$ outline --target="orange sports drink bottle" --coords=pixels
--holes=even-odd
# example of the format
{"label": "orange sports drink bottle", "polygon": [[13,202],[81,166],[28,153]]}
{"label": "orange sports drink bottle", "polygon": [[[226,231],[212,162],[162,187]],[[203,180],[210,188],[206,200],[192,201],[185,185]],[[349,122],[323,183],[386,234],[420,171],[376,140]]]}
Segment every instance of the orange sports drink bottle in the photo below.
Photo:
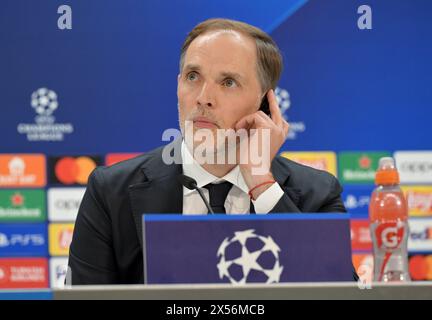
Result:
{"label": "orange sports drink bottle", "polygon": [[399,185],[399,175],[395,165],[394,159],[390,157],[380,158],[379,167],[376,173],[375,180],[376,187],[373,192],[371,198],[369,208],[370,229],[373,242],[374,268],[374,281],[386,282],[403,281],[410,281],[408,265],[408,240],[409,232],[407,203],[403,193]]}

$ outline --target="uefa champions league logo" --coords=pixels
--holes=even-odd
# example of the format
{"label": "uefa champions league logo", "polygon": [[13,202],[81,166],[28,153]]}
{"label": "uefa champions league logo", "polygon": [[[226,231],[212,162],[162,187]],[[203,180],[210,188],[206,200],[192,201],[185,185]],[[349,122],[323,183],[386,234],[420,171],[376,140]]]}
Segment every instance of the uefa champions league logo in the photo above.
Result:
{"label": "uefa champions league logo", "polygon": [[291,105],[290,96],[288,91],[279,87],[276,87],[274,92],[282,114],[286,120],[287,118],[287,116],[285,112],[289,109]]}
{"label": "uefa champions league logo", "polygon": [[289,120],[287,113],[291,106],[291,100],[289,92],[285,89],[278,87],[276,87],[274,92],[282,114],[285,119],[289,124],[290,126],[288,134],[287,139],[295,140],[298,134],[304,132],[306,129],[306,124],[302,121],[295,121]]}
{"label": "uefa champions league logo", "polygon": [[46,88],[40,88],[32,93],[31,98],[31,106],[35,109],[36,113],[42,116],[50,116],[53,112],[53,111],[57,109],[58,105],[57,98],[57,94],[53,91]]}
{"label": "uefa champions league logo", "polygon": [[74,129],[72,123],[56,123],[53,114],[59,107],[58,96],[53,90],[43,87],[34,91],[31,95],[30,104],[36,114],[35,123],[19,123],[17,127],[18,133],[26,135],[28,141],[63,141],[65,136],[65,135],[73,133]]}
{"label": "uefa champions league logo", "polygon": [[271,236],[266,237],[255,233],[254,229],[234,232],[234,236],[225,238],[219,247],[217,253],[219,260],[217,265],[220,279],[227,279],[233,284],[242,284],[254,282],[271,283],[279,283],[283,268],[280,264],[279,257],[280,249]]}

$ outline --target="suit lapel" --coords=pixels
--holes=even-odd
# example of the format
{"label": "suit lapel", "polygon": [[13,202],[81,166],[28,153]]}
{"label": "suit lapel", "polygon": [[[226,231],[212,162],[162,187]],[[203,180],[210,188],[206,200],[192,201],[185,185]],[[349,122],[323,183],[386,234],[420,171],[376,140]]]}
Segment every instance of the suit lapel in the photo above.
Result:
{"label": "suit lapel", "polygon": [[[142,182],[137,183],[129,186],[129,196],[136,229],[141,246],[142,246],[142,214],[149,214],[172,213],[182,213],[183,209],[183,187],[177,180],[177,176],[182,173],[182,167],[181,162],[177,162],[182,158],[177,158],[174,164],[166,164],[162,159],[162,148],[158,148],[141,167],[141,173],[143,176]],[[181,143],[181,139],[178,139],[167,146],[177,148]]]}

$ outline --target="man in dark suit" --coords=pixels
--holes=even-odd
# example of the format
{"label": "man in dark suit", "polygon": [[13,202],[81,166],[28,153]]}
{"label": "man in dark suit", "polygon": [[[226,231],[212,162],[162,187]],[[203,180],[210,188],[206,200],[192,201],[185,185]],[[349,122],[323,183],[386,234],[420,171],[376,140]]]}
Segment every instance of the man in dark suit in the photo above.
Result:
{"label": "man in dark suit", "polygon": [[[190,175],[205,192],[214,212],[228,214],[266,214],[280,212],[346,212],[340,196],[341,188],[336,178],[325,172],[300,165],[276,155],[286,138],[289,126],[282,116],[273,91],[282,71],[282,60],[277,46],[269,36],[255,27],[236,21],[221,19],[212,19],[199,24],[189,34],[182,47],[178,80],[179,119],[182,137],[167,145],[138,157],[109,167],[98,168],[92,173],[76,220],[74,234],[70,249],[68,277],[72,284],[92,284],[143,283],[143,269],[141,219],[142,213],[164,213],[207,214],[207,209],[196,191],[184,188],[176,179],[181,174]],[[204,157],[199,160],[197,150],[203,146],[195,138],[189,139],[188,132],[194,137],[203,130],[216,138],[218,130],[230,129],[234,132],[247,131],[246,139],[235,139],[234,147],[226,145],[229,139],[204,141]],[[259,148],[241,149],[242,144],[250,143],[255,137]],[[227,161],[229,152],[234,150],[236,162]],[[258,153],[264,154],[259,164],[255,161]],[[221,153],[223,161],[215,160]]]}

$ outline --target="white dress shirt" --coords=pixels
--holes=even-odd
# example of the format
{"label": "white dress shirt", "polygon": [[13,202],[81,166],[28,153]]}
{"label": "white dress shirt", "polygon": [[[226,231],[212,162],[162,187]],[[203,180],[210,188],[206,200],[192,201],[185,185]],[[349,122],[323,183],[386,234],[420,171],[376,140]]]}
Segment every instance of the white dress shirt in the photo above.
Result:
{"label": "white dress shirt", "polygon": [[[209,202],[209,191],[203,187],[210,183],[220,183],[224,181],[228,181],[233,185],[228,194],[224,205],[227,214],[249,214],[250,210],[250,198],[248,194],[249,189],[245,182],[238,165],[223,177],[219,178],[209,173],[200,165],[195,160],[183,141],[181,148],[183,174],[193,178],[197,181],[197,186],[204,189],[201,190]],[[277,203],[280,200],[284,193],[278,183],[273,183],[273,185],[261,194],[256,200],[252,200],[256,214],[267,214]],[[188,215],[207,214],[208,211],[203,201],[196,190],[190,190],[183,186],[183,214]]]}

